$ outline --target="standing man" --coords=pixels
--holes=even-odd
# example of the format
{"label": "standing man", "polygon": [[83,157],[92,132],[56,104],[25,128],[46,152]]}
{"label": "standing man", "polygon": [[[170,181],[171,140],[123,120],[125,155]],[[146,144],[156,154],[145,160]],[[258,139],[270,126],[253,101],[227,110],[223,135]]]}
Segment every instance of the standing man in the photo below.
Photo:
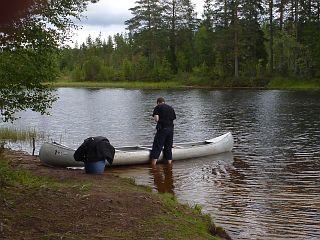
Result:
{"label": "standing man", "polygon": [[166,161],[170,164],[172,163],[172,152],[173,138],[174,126],[173,122],[176,118],[175,112],[173,108],[165,103],[165,99],[162,97],[157,98],[157,105],[154,109],[153,114],[154,119],[158,125],[156,127],[157,131],[154,140],[150,157],[151,159],[151,165],[155,165],[159,157],[163,148],[163,156]]}

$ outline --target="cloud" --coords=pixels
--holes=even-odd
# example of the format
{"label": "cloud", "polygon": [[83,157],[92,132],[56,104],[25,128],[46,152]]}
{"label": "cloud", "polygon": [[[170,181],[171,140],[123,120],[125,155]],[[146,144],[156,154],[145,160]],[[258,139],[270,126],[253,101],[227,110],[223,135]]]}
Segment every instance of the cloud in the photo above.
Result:
{"label": "cloud", "polygon": [[101,0],[94,4],[89,4],[87,11],[83,14],[87,17],[82,19],[79,23],[81,25],[102,26],[104,27],[109,26],[120,25],[124,25],[124,22],[132,17],[131,13],[129,9],[134,6],[134,0]]}
{"label": "cloud", "polygon": [[[132,18],[131,11],[128,9],[135,6],[136,0],[100,0],[99,2],[90,4],[89,3],[87,11],[82,14],[86,17],[76,22],[79,26],[83,26],[80,29],[74,32],[75,35],[72,38],[74,42],[76,41],[80,44],[85,41],[89,34],[94,38],[98,36],[101,31],[102,39],[107,39],[109,35],[113,36],[118,33],[126,33],[124,22]],[[196,11],[201,15],[204,0],[191,0],[196,6]]]}
{"label": "cloud", "polygon": [[[87,17],[82,19],[79,24],[84,25],[106,26],[113,25],[124,25],[124,22],[132,17],[131,12],[132,11],[128,10],[136,5],[136,0],[101,0],[96,3],[92,3],[88,5],[88,10],[83,14]],[[201,15],[202,8],[204,0],[191,0],[196,7],[196,11]]]}

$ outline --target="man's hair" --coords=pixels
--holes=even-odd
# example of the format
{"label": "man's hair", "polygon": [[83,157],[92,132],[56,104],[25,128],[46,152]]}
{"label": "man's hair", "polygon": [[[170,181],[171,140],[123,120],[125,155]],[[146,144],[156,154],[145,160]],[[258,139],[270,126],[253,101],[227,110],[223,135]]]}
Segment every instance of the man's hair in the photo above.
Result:
{"label": "man's hair", "polygon": [[159,97],[157,100],[157,104],[164,103],[165,101],[166,100],[162,97]]}

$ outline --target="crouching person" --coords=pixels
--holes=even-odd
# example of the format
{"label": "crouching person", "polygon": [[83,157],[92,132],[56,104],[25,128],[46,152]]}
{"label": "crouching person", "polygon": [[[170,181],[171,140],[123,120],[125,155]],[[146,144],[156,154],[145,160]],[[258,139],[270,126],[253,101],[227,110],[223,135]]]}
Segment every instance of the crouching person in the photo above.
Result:
{"label": "crouching person", "polygon": [[115,149],[110,143],[106,137],[98,136],[96,137],[90,137],[84,140],[84,141],[74,153],[74,158],[76,161],[80,161],[84,162],[85,168],[85,172],[91,174],[101,174],[104,172],[106,161],[111,165],[113,161],[115,153]]}

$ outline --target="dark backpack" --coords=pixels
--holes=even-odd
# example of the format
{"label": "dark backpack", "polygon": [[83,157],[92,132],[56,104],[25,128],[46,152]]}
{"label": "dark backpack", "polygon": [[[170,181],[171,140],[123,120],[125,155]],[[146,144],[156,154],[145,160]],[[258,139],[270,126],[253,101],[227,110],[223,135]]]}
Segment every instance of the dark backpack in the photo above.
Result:
{"label": "dark backpack", "polygon": [[90,162],[94,162],[103,160],[107,160],[111,166],[113,161],[115,153],[115,149],[114,148],[106,137],[98,136],[96,137],[90,137],[84,140],[84,141],[75,152],[74,155],[74,159],[77,161]]}

